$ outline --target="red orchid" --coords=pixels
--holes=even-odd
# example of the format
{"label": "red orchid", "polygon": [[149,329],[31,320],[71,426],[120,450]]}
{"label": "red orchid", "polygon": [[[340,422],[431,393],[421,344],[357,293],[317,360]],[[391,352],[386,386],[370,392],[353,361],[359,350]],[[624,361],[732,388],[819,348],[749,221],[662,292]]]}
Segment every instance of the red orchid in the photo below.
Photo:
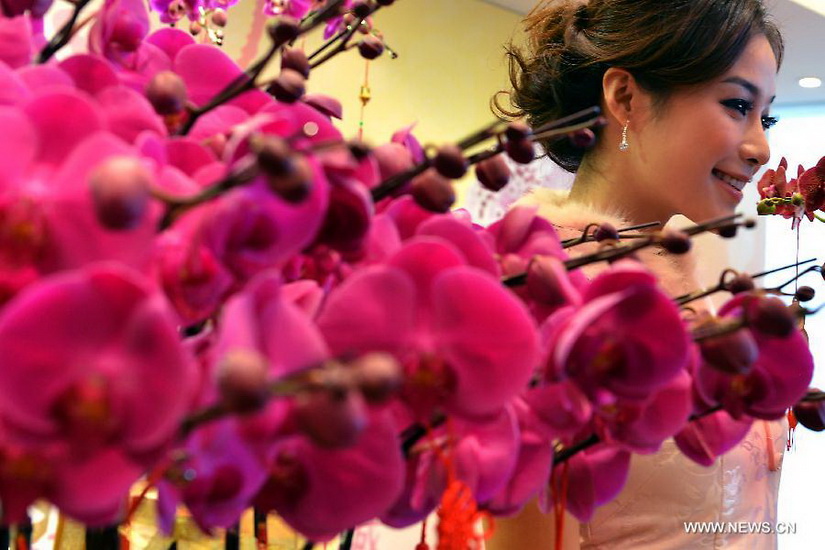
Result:
{"label": "red orchid", "polygon": [[356,272],[331,292],[317,322],[334,354],[359,354],[371,351],[386,351],[394,354],[407,370],[404,394],[405,401],[424,419],[428,419],[435,407],[443,407],[460,416],[481,416],[495,413],[524,387],[534,368],[538,350],[535,330],[525,308],[490,275],[468,266],[462,254],[447,242],[433,237],[417,237],[407,242],[385,265],[369,267]]}
{"label": "red orchid", "polygon": [[[750,332],[758,347],[759,356],[746,372],[738,374],[726,372],[701,361],[694,376],[697,393],[706,404],[720,404],[737,420],[745,415],[763,419],[781,418],[787,408],[793,406],[805,393],[810,383],[813,371],[813,360],[804,336],[796,327],[792,327],[788,334],[782,336],[769,333],[757,324],[751,323],[744,329]],[[760,305],[766,298],[746,293],[740,293],[727,302],[719,311],[720,317],[735,319],[748,314]]]}
{"label": "red orchid", "polygon": [[[7,436],[46,461],[41,449],[58,447],[60,463],[47,463],[48,478],[46,497],[74,517],[96,524],[113,521],[131,484],[160,458],[171,443],[188,405],[197,380],[192,360],[182,346],[172,316],[163,300],[140,275],[115,265],[99,265],[44,279],[31,287],[6,306],[0,319],[0,348],[6,358],[0,374],[0,410],[7,423]],[[78,312],[82,312],[82,322],[78,322]]]}
{"label": "red orchid", "polygon": [[543,328],[548,355],[545,375],[548,380],[558,380],[570,377],[597,403],[601,402],[601,392],[606,391],[615,396],[630,399],[642,399],[669,384],[688,363],[690,339],[674,303],[657,288],[655,277],[633,260],[619,261],[594,279],[582,295],[582,306],[563,308],[549,317]]}

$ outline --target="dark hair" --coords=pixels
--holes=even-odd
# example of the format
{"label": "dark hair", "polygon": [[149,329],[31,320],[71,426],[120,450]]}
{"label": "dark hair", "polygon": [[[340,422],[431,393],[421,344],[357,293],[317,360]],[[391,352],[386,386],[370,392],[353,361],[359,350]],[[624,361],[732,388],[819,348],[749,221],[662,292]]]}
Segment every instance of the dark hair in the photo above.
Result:
{"label": "dark hair", "polygon": [[[586,4],[580,0],[553,0],[539,4],[525,19],[527,43],[523,50],[510,44],[507,48],[512,89],[508,94],[513,108],[503,108],[495,97],[494,108],[501,117],[525,117],[533,127],[601,103],[603,75],[610,66],[627,69],[643,88],[654,95],[659,104],[675,90],[715,79],[727,72],[739,57],[752,37],[760,34],[766,36],[780,65],[784,48],[780,31],[770,19],[761,0],[592,0]],[[567,171],[575,172],[581,163],[584,152],[566,140],[542,143],[549,157]]]}

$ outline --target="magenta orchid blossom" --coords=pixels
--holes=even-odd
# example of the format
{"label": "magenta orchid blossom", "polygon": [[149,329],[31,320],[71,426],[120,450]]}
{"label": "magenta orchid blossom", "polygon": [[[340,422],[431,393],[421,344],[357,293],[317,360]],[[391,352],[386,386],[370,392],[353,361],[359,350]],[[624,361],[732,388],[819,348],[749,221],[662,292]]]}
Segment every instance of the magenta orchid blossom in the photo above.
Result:
{"label": "magenta orchid blossom", "polygon": [[[105,0],[94,15],[78,17],[86,2],[72,2],[77,12],[55,36],[43,36],[43,18],[52,0],[0,0],[0,357],[0,525],[26,524],[29,505],[43,498],[87,526],[113,528],[126,518],[130,490],[141,477],[158,488],[158,523],[170,534],[181,504],[205,533],[235,526],[247,508],[276,512],[292,529],[319,543],[376,518],[392,526],[408,525],[431,514],[457,484],[467,490],[464,510],[512,515],[533,499],[563,506],[584,522],[623,487],[632,454],[653,453],[670,436],[689,459],[709,465],[743,438],[755,418],[775,419],[804,395],[813,369],[810,354],[786,307],[756,291],[734,297],[713,321],[732,330],[695,344],[676,304],[660,291],[655,276],[631,260],[617,260],[590,282],[571,262],[553,224],[532,208],[516,207],[487,229],[462,210],[452,211],[452,179],[480,158],[465,144],[493,138],[512,154],[515,141],[501,125],[490,126],[456,146],[422,146],[408,125],[374,148],[365,140],[348,141],[336,125],[343,115],[342,102],[318,92],[302,93],[313,52],[302,52],[303,34],[326,27],[327,38],[393,1],[339,3],[340,13],[325,13],[326,0],[265,0],[258,5],[277,18],[266,26],[276,46],[259,66],[242,67],[204,39],[216,37],[234,0],[150,0],[161,21],[192,26],[153,30],[146,3],[136,0]],[[786,161],[761,181],[763,202],[786,216],[810,217],[825,204],[822,163],[788,182]],[[358,52],[372,60],[381,37],[368,17],[357,30]],[[283,73],[270,79],[262,65],[280,55]],[[526,127],[507,127],[533,155]],[[59,50],[88,23],[88,41],[71,40],[71,55]]]}
{"label": "magenta orchid blossom", "polygon": [[[4,388],[0,393],[0,410],[6,421],[6,437],[41,459],[47,459],[56,446],[61,461],[45,468],[52,476],[42,481],[46,492],[37,496],[49,498],[75,516],[90,523],[105,523],[114,520],[132,483],[169,449],[198,381],[193,361],[182,345],[169,310],[163,300],[141,276],[122,267],[101,265],[43,279],[30,287],[5,309],[0,320],[0,345],[7,359],[0,374]],[[80,474],[97,477],[100,481],[83,486]],[[78,322],[78,312],[82,312],[82,322]]]}
{"label": "magenta orchid blossom", "polygon": [[[461,253],[447,242],[431,237],[418,237],[407,242],[385,265],[366,268],[352,275],[331,293],[317,323],[335,354],[362,353],[375,350],[391,352],[405,367],[408,376],[403,394],[406,402],[424,419],[437,407],[443,407],[460,416],[477,416],[495,413],[526,384],[536,365],[538,345],[532,323],[524,307],[486,273],[469,266]],[[370,303],[370,308],[354,308],[355,303]],[[484,303],[473,299],[472,295],[485,295]]]}

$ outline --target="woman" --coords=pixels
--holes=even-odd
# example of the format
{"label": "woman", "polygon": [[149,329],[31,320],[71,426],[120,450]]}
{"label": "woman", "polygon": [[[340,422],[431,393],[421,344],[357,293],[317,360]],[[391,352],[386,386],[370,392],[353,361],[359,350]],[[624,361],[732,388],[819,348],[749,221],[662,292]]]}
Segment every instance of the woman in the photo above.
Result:
{"label": "woman", "polygon": [[[776,122],[769,114],[783,48],[781,34],[769,19],[760,0],[593,0],[588,3],[554,1],[537,6],[526,20],[529,40],[525,50],[510,50],[513,110],[504,114],[524,117],[535,126],[593,105],[600,105],[608,122],[599,132],[596,146],[585,153],[565,140],[543,143],[550,158],[576,175],[569,197],[540,191],[521,203],[535,204],[559,228],[563,238],[580,231],[588,222],[609,221],[621,225],[668,220],[677,213],[699,222],[732,213],[742,198],[742,189],[770,157],[765,131]],[[685,522],[774,522],[784,429],[781,423],[757,422],[742,444],[706,469],[684,457],[669,440],[656,455],[634,456],[628,484],[616,500],[599,509],[590,523],[566,529],[565,548],[776,548],[776,536],[724,532],[705,534],[686,533]],[[517,518],[497,522],[496,535],[487,550],[518,548],[553,548],[553,518],[537,513],[532,504]],[[686,267],[660,251],[642,258],[660,277],[666,290],[675,295],[697,288]]]}

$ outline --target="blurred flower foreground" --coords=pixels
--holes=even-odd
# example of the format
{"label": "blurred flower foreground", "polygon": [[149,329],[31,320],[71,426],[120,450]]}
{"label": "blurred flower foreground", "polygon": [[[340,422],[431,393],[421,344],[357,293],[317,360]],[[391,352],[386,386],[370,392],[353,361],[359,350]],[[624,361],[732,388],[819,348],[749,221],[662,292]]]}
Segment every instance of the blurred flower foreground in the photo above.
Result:
{"label": "blurred flower foreground", "polygon": [[[423,148],[407,128],[375,148],[343,137],[331,120],[342,114],[335,98],[303,94],[308,71],[352,47],[369,60],[387,50],[371,16],[393,1],[269,1],[269,51],[249,68],[238,67],[211,41],[220,42],[227,6],[205,1],[151,1],[163,21],[189,20],[187,32],[169,27],[152,32],[143,0],[108,0],[89,19],[85,0],[73,0],[74,15],[52,36],[44,36],[43,21],[51,0],[3,0],[0,24],[0,386],[0,524],[25,526],[28,506],[43,499],[90,528],[115,526],[131,520],[130,488],[141,480],[156,490],[159,527],[168,531],[183,506],[205,533],[234,526],[245,509],[276,514],[310,541],[326,541],[375,517],[394,528],[414,524],[437,510],[440,518],[438,549],[475,547],[487,534],[484,518],[514,513],[537,496],[545,510],[567,509],[582,521],[621,490],[632,453],[653,453],[671,436],[691,459],[709,465],[744,437],[754,419],[777,419],[807,394],[813,363],[797,321],[807,310],[787,306],[744,273],[723,279],[722,289],[736,294],[717,316],[689,313],[660,289],[656,278],[630,256],[647,245],[683,253],[694,234],[711,228],[728,235],[744,223],[733,218],[682,232],[649,230],[624,241],[625,230],[602,223],[572,242],[560,240],[552,223],[521,207],[485,229],[453,207],[452,182],[474,164],[479,181],[494,190],[508,183],[506,155],[523,164],[533,159],[533,139],[569,139],[574,146],[591,147],[601,121],[594,110],[532,130],[519,123],[493,123],[459,143]],[[88,23],[88,53],[59,55],[70,37]],[[325,48],[310,54],[293,45],[310,32],[325,33]],[[592,281],[579,268],[595,261],[605,265]],[[272,62],[282,69],[266,82],[260,74]],[[467,150],[486,141],[494,144],[474,154]],[[572,253],[583,242],[591,247],[586,254]]]}

